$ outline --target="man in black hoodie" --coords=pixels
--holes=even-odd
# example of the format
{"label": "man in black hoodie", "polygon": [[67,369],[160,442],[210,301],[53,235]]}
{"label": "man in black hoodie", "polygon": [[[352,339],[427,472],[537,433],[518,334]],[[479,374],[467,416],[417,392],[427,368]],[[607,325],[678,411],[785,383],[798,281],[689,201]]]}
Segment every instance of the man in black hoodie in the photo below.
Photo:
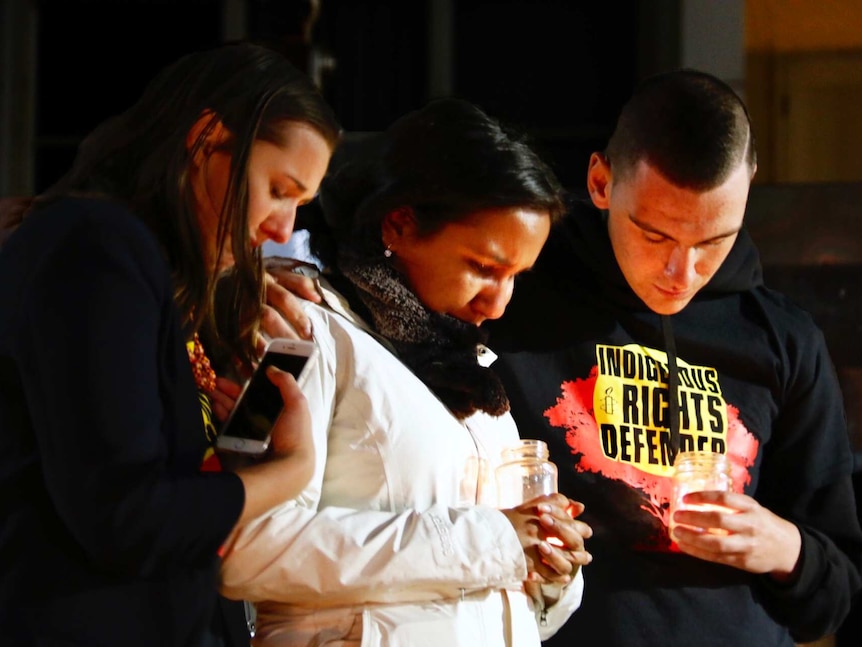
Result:
{"label": "man in black hoodie", "polygon": [[[852,463],[840,389],[822,335],[808,314],[763,284],[758,254],[743,225],[749,186],[756,169],[756,152],[747,109],[730,87],[710,75],[682,69],[646,80],[625,106],[605,152],[592,154],[587,179],[589,198],[574,204],[568,218],[554,231],[533,272],[523,277],[503,318],[489,325],[491,347],[502,354],[493,367],[503,379],[522,436],[545,439],[560,470],[560,491],[587,505],[582,518],[593,527],[583,605],[546,645],[650,646],[655,645],[789,646],[836,631],[861,585],[862,541],[851,482]],[[679,513],[677,520],[709,531],[679,528],[671,540],[667,531],[673,456],[691,448],[727,453],[733,463],[733,492],[692,495],[691,503],[714,503],[728,510]]]}

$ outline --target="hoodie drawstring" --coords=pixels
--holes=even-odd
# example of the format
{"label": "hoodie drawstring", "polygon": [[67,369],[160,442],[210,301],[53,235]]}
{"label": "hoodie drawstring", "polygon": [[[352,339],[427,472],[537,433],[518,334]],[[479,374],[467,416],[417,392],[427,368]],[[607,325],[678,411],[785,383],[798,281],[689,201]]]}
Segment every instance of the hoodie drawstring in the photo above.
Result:
{"label": "hoodie drawstring", "polygon": [[680,432],[679,399],[678,386],[679,378],[677,364],[677,356],[674,335],[670,316],[661,315],[662,330],[667,357],[668,383],[669,424],[670,438],[670,454],[671,464],[673,464],[680,447]]}

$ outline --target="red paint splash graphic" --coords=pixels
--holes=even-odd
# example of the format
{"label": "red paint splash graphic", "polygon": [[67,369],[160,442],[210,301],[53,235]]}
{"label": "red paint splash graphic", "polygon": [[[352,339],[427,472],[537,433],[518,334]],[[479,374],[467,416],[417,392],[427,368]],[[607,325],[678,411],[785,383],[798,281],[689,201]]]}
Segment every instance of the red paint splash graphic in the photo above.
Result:
{"label": "red paint splash graphic", "polygon": [[[598,369],[594,366],[587,378],[564,382],[561,386],[562,395],[558,399],[556,404],[543,412],[552,426],[565,429],[567,443],[575,455],[581,455],[580,461],[573,467],[578,471],[596,473],[610,479],[623,482],[641,493],[645,499],[641,508],[667,525],[668,506],[671,496],[671,478],[648,473],[631,464],[619,462],[605,457],[601,444],[599,431],[594,414],[593,397]],[[748,469],[752,466],[758,450],[759,442],[740,421],[738,408],[727,404],[728,429],[727,434],[728,453],[732,460],[733,491],[741,492],[751,479]]]}

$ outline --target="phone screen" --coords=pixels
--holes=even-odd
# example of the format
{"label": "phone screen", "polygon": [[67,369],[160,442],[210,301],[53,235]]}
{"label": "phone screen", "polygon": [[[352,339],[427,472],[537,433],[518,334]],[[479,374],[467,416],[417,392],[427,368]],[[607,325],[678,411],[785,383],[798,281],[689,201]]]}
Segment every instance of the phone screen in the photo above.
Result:
{"label": "phone screen", "polygon": [[295,378],[299,376],[309,358],[304,355],[288,354],[275,351],[268,351],[264,355],[248,386],[236,406],[237,407],[223,433],[227,435],[251,440],[264,441],[269,437],[271,430],[283,407],[283,401],[279,390],[267,377],[265,370],[270,364],[292,374]]}

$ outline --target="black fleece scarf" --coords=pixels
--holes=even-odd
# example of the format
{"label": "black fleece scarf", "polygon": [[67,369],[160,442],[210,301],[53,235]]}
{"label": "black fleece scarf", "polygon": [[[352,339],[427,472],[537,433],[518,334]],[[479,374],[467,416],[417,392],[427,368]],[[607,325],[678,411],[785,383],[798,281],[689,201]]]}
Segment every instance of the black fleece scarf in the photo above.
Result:
{"label": "black fleece scarf", "polygon": [[369,311],[375,330],[392,344],[401,360],[431,389],[460,421],[480,409],[496,417],[509,410],[509,402],[498,376],[489,368],[481,366],[477,360],[477,347],[485,341],[485,331],[450,316],[435,313],[424,307],[385,257],[369,260],[350,250],[341,250],[338,257],[339,268],[355,289],[356,295]]}

